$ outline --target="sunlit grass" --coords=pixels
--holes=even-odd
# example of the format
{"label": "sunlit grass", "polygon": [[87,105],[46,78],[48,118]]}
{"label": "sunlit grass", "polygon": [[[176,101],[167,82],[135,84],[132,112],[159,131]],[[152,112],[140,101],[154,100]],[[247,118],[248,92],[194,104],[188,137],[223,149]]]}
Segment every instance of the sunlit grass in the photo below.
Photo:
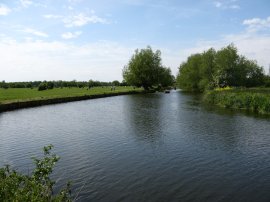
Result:
{"label": "sunlit grass", "polygon": [[122,87],[117,87],[112,92],[111,87],[94,87],[90,89],[84,88],[56,88],[49,90],[42,91],[38,91],[37,88],[32,89],[26,88],[18,88],[0,89],[0,104],[15,102],[33,100],[38,100],[56,98],[71,97],[78,96],[91,95],[95,95],[111,93],[127,92],[136,90],[137,91],[142,91],[142,89],[140,88],[127,87],[121,86]]}
{"label": "sunlit grass", "polygon": [[247,110],[263,114],[270,114],[270,88],[235,88],[237,89],[225,90],[218,90],[210,91],[205,94],[204,99],[207,102],[211,104],[217,105],[228,108],[246,109]]}

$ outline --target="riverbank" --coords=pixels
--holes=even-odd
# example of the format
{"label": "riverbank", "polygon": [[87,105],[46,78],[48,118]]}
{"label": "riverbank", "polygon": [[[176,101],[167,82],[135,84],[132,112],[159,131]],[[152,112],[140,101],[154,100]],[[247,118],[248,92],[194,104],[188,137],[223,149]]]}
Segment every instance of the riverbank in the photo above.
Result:
{"label": "riverbank", "polygon": [[253,88],[247,89],[243,89],[215,90],[206,92],[204,96],[204,102],[205,102],[212,105],[216,105],[227,108],[242,109],[253,112],[261,114],[270,114],[270,88]]}
{"label": "riverbank", "polygon": [[112,91],[110,87],[96,87],[91,89],[81,88],[60,88],[43,91],[39,91],[36,89],[28,89],[24,88],[18,89],[0,89],[0,112],[15,110],[17,109],[33,107],[45,105],[61,103],[76,101],[91,99],[101,98],[115,96],[131,94],[145,93],[141,88],[123,87],[116,87],[116,89]]}

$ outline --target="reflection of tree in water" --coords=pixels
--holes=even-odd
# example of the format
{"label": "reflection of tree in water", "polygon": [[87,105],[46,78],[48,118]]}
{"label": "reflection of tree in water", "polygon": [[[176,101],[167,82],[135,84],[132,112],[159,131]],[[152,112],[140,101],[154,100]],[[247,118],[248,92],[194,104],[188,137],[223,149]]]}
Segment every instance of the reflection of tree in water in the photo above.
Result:
{"label": "reflection of tree in water", "polygon": [[143,140],[153,142],[157,141],[162,136],[161,111],[160,111],[162,104],[162,99],[160,94],[149,94],[147,95],[139,95],[127,97],[128,101],[127,102],[127,117],[129,120],[131,133],[136,135],[140,140]]}

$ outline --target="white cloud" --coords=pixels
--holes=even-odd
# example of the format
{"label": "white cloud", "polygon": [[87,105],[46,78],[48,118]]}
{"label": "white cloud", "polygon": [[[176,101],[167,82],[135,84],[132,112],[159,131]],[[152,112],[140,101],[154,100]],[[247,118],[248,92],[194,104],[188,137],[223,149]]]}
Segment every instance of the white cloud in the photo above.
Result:
{"label": "white cloud", "polygon": [[44,18],[49,19],[61,19],[63,23],[64,23],[66,27],[80,27],[91,23],[94,24],[98,23],[105,24],[110,23],[104,18],[99,17],[96,15],[94,10],[91,10],[91,15],[87,15],[83,13],[80,13],[76,15],[65,16],[59,15],[49,14],[43,15]]}
{"label": "white cloud", "polygon": [[229,8],[234,9],[240,9],[240,6],[238,5],[230,5]]}
{"label": "white cloud", "polygon": [[103,24],[108,23],[106,19],[102,18],[99,17],[94,14],[90,16],[86,16],[85,14],[81,13],[80,14],[71,16],[69,16],[63,19],[63,21],[66,27],[78,27],[86,25],[90,23],[97,24],[95,23],[99,23]]}
{"label": "white cloud", "polygon": [[26,8],[33,4],[34,3],[30,0],[20,0],[21,5],[25,8]]}
{"label": "white cloud", "polygon": [[64,17],[60,15],[49,14],[43,15],[44,18],[49,19],[60,19]]}
{"label": "white cloud", "polygon": [[20,42],[5,38],[1,40],[0,36],[0,53],[1,57],[0,66],[0,80],[12,81],[33,80],[70,80],[74,79],[81,80],[88,80],[90,79],[106,81],[118,80],[122,80],[122,68],[126,64],[136,48],[124,46],[114,42],[102,41],[95,43],[90,43],[82,45],[77,45],[68,43],[53,41],[54,42],[38,41],[28,41]]}
{"label": "white cloud", "polygon": [[213,3],[216,8],[223,9],[234,9],[232,10],[240,9],[240,7],[237,3],[236,5],[237,0],[222,0],[218,1],[214,1]]}
{"label": "white cloud", "polygon": [[61,35],[63,39],[69,39],[76,38],[82,34],[82,32],[81,31],[77,31],[73,33],[72,32],[68,32],[64,33]]}
{"label": "white cloud", "polygon": [[266,28],[270,28],[270,16],[265,19],[257,18],[247,19],[243,21],[243,25],[247,25],[248,26],[248,30],[250,31],[254,31],[255,32]]}
{"label": "white cloud", "polygon": [[220,2],[214,2],[215,6],[215,7],[220,8],[222,5],[222,3]]}
{"label": "white cloud", "polygon": [[23,31],[23,32],[31,34],[37,36],[44,37],[48,37],[48,34],[45,33],[31,28],[26,28],[19,31]]}
{"label": "white cloud", "polygon": [[4,15],[4,16],[9,14],[11,11],[11,9],[5,5],[4,4],[0,4],[0,16],[3,15]]}
{"label": "white cloud", "polygon": [[84,0],[68,0],[68,2],[73,3],[79,3],[83,1]]}

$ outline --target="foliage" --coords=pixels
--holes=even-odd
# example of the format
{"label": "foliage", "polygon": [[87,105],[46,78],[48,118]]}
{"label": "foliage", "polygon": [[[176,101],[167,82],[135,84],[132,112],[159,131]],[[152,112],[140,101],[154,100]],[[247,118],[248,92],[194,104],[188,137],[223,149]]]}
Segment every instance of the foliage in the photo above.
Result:
{"label": "foliage", "polygon": [[[110,86],[114,85],[113,82],[108,82],[96,81],[90,80],[89,82],[85,81],[78,81],[74,80],[70,81],[64,81],[61,80],[57,81],[38,81],[18,82],[6,82],[4,81],[0,82],[0,88],[38,88],[41,83],[46,83],[48,89],[58,88],[62,88],[69,87],[69,88],[76,87],[82,88],[87,87]],[[127,84],[125,83],[121,83],[118,85],[123,86],[127,86]]]}
{"label": "foliage", "polygon": [[54,83],[50,81],[48,82],[47,83],[47,89],[53,89],[54,87]]}
{"label": "foliage", "polygon": [[40,85],[38,87],[38,91],[41,91],[49,89],[48,88],[47,83],[45,82],[44,82],[40,83]]}
{"label": "foliage", "polygon": [[66,187],[56,194],[53,194],[53,187],[55,182],[51,180],[49,176],[52,172],[55,164],[60,158],[54,154],[51,154],[52,145],[49,145],[43,148],[44,153],[44,157],[40,159],[36,158],[33,158],[36,167],[30,176],[26,175],[20,173],[15,170],[11,170],[9,166],[3,167],[5,168],[0,168],[0,201],[71,201],[70,192],[70,183],[68,183]]}
{"label": "foliage", "polygon": [[210,91],[206,93],[204,97],[204,101],[210,104],[219,105],[224,107],[229,108],[248,109],[247,110],[263,114],[270,114],[270,89],[261,89],[258,88],[254,89],[238,89],[224,90],[220,90]]}
{"label": "foliage", "polygon": [[212,48],[204,52],[199,54],[195,54],[188,57],[187,61],[181,64],[179,68],[179,73],[177,77],[177,83],[179,87],[186,90],[195,91],[202,91],[219,87],[230,86],[239,87],[237,86],[252,87],[259,86],[264,84],[263,68],[257,65],[256,61],[249,60],[243,56],[239,55],[235,46],[232,44],[218,51],[216,51]]}
{"label": "foliage", "polygon": [[167,86],[172,84],[173,78],[170,69],[162,66],[161,54],[162,53],[158,50],[154,52],[149,45],[146,49],[136,50],[135,49],[135,53],[131,58],[128,64],[124,67],[123,72],[123,77],[126,82],[131,85],[133,85],[139,87],[143,86],[142,87],[147,90],[155,85],[163,85]]}
{"label": "foliage", "polygon": [[265,76],[264,79],[264,83],[265,87],[270,87],[270,76]]}
{"label": "foliage", "polygon": [[119,81],[115,80],[112,82],[113,87],[114,86],[120,86],[121,85]]}

